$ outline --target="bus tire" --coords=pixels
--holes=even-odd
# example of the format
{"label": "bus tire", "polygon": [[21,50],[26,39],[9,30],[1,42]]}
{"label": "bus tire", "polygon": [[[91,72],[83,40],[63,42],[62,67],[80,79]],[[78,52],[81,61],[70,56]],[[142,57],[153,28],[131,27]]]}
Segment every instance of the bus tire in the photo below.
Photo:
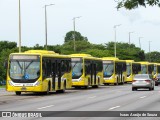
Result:
{"label": "bus tire", "polygon": [[85,89],[88,89],[90,85],[90,78],[88,78],[88,85],[84,86]]}
{"label": "bus tire", "polygon": [[88,85],[83,87],[86,89],[90,88],[89,87]]}
{"label": "bus tire", "polygon": [[80,89],[82,87],[79,86],[75,86],[75,89]]}
{"label": "bus tire", "polygon": [[14,92],[17,94],[15,95],[21,95],[21,92],[19,91]]}
{"label": "bus tire", "polygon": [[90,78],[88,78],[88,86],[92,85],[91,84]]}
{"label": "bus tire", "polygon": [[115,85],[119,85],[118,81],[118,77],[117,80],[117,82],[113,84]]}
{"label": "bus tire", "polygon": [[63,88],[62,90],[58,90],[55,92],[60,93],[64,93],[66,89],[66,81],[64,81]]}
{"label": "bus tire", "polygon": [[124,83],[125,79],[125,78],[123,76],[122,82],[122,86],[125,82]]}
{"label": "bus tire", "polygon": [[98,88],[100,86],[98,85],[93,85],[92,88]]}
{"label": "bus tire", "polygon": [[109,85],[109,83],[104,83],[105,86]]}
{"label": "bus tire", "polygon": [[98,86],[101,85],[100,80],[100,78],[98,78]]}
{"label": "bus tire", "polygon": [[50,92],[50,88],[51,86],[50,81],[48,84],[47,91],[42,93],[44,95],[48,95]]}

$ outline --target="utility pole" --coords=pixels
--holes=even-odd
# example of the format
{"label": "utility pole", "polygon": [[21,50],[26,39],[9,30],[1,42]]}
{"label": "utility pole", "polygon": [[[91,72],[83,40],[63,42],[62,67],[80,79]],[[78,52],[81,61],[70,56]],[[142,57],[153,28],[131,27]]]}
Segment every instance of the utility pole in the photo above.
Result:
{"label": "utility pole", "polygon": [[75,19],[82,17],[80,16],[76,17],[74,17],[73,20],[73,27],[74,31],[73,35],[74,45],[74,53],[76,51],[75,38]]}
{"label": "utility pole", "polygon": [[20,0],[19,1],[19,54],[21,51],[21,5]]}
{"label": "utility pole", "polygon": [[45,45],[47,51],[47,6],[50,6],[55,4],[48,4],[50,5],[45,5],[45,37],[46,47]]}
{"label": "utility pole", "polygon": [[114,25],[115,38],[114,47],[114,51],[115,57],[116,59],[116,27],[120,26],[122,24],[117,24],[119,25]]}
{"label": "utility pole", "polygon": [[149,41],[149,62],[151,62],[150,51],[150,42],[152,41]]}

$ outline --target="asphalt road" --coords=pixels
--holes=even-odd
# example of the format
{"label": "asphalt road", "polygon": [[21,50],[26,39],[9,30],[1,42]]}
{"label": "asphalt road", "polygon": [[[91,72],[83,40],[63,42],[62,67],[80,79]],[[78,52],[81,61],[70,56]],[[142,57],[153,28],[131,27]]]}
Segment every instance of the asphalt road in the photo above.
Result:
{"label": "asphalt road", "polygon": [[[16,96],[15,93],[10,92],[10,93],[5,91],[4,89],[0,89],[0,111],[82,111],[83,114],[85,110],[86,111],[139,111],[160,111],[160,86],[155,86],[155,90],[154,91],[150,91],[143,89],[142,89],[138,91],[132,91],[131,88],[131,84],[124,84],[126,85],[116,86],[101,86],[98,88],[80,89],[76,89],[66,90],[66,92],[61,94],[56,93],[52,93],[49,95],[39,95],[32,93],[24,93],[23,92],[21,96]],[[82,120],[80,119],[87,120],[95,120],[99,119],[106,120],[106,119],[117,120],[121,119],[122,120],[135,120],[139,119],[154,120],[159,120],[160,118],[160,117],[139,117],[141,118],[135,117],[100,117],[102,114],[102,116],[107,113],[104,112],[98,113],[95,112],[94,116],[99,115],[99,117],[88,117],[84,116],[80,117],[62,117],[51,117],[47,117],[47,119],[61,120],[61,119],[68,120]],[[49,113],[46,115],[50,115],[53,113]],[[76,112],[71,113],[76,115]],[[37,119],[35,118],[29,118],[32,119]],[[41,119],[46,119],[42,117]],[[123,116],[123,114],[120,115]],[[90,113],[85,113],[88,114]]]}

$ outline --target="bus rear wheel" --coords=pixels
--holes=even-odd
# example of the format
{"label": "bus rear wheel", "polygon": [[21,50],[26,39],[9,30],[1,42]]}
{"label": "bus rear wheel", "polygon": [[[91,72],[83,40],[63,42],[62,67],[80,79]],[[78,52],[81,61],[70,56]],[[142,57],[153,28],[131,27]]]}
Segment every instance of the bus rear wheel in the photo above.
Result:
{"label": "bus rear wheel", "polygon": [[16,95],[21,95],[21,92],[17,91],[16,92],[15,91]]}

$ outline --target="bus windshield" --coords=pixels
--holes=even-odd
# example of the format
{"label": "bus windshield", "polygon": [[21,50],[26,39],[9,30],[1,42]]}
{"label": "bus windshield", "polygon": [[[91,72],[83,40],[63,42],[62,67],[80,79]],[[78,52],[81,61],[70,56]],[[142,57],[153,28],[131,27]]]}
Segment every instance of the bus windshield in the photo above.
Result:
{"label": "bus windshield", "polygon": [[31,59],[27,58],[29,59],[11,59],[10,62],[10,70],[9,72],[11,79],[18,80],[30,80],[37,79],[40,75],[40,61],[37,59]]}
{"label": "bus windshield", "polygon": [[103,67],[104,77],[111,77],[113,75],[114,67],[114,66],[113,62],[109,63],[103,63]]}
{"label": "bus windshield", "polygon": [[145,65],[141,65],[141,74],[147,74],[147,66]]}
{"label": "bus windshield", "polygon": [[128,78],[131,74],[131,64],[129,62],[127,65],[127,76]]}
{"label": "bus windshield", "polygon": [[74,61],[76,60],[73,61],[72,59],[72,77],[73,79],[77,79],[81,77],[83,72],[82,61],[80,60]]}
{"label": "bus windshield", "polygon": [[157,66],[155,64],[154,67],[153,74],[155,75],[157,72]]}

